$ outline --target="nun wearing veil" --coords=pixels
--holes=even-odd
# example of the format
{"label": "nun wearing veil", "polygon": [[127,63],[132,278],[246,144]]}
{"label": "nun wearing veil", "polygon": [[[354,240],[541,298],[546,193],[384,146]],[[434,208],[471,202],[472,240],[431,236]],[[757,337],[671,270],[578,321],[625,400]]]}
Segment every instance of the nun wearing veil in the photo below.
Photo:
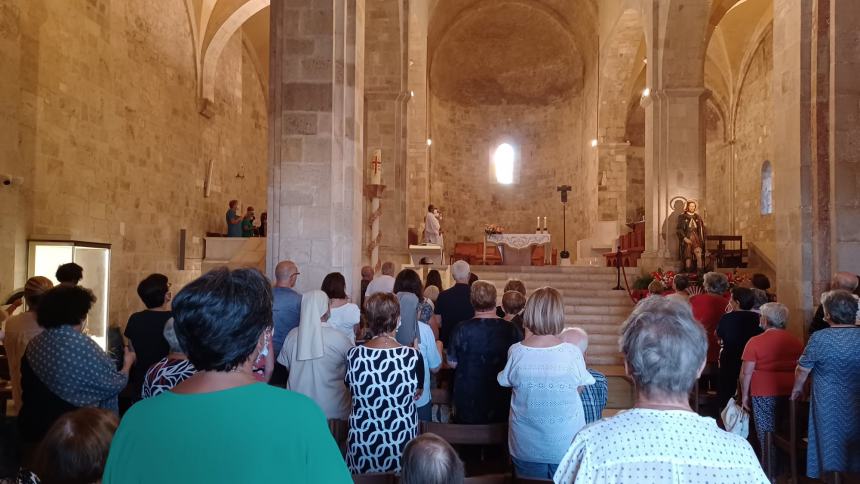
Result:
{"label": "nun wearing veil", "polygon": [[299,326],[288,333],[283,347],[277,360],[288,369],[289,375],[286,388],[310,397],[323,411],[328,419],[345,419],[349,416],[351,407],[351,398],[344,382],[347,360],[347,353],[354,345],[342,332],[327,324],[329,313],[329,299],[323,291],[315,290],[304,294],[302,298]]}

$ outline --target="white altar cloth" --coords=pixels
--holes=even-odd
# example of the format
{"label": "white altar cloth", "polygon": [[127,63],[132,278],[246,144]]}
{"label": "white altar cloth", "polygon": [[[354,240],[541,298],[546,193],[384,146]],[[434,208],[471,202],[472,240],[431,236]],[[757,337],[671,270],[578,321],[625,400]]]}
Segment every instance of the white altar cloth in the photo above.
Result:
{"label": "white altar cloth", "polygon": [[[544,259],[546,263],[551,263],[551,235],[547,233],[545,234],[493,234],[485,236],[484,245],[484,254],[486,254],[486,248],[488,245],[493,246],[503,246],[511,248],[518,252],[523,251],[537,245],[543,245],[545,249],[544,252]],[[501,247],[502,251],[503,261],[506,259],[504,247]],[[532,263],[529,249],[528,260],[528,266]],[[484,263],[486,262],[485,255],[484,256]]]}

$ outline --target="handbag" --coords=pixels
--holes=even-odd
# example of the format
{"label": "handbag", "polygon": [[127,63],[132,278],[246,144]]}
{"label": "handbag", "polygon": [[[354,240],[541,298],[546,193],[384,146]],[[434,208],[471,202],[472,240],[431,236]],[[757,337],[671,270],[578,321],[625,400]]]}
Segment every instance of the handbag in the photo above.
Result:
{"label": "handbag", "polygon": [[721,413],[721,417],[723,421],[726,431],[741,436],[739,437],[747,438],[749,434],[749,413],[739,405],[733,397],[728,403]]}

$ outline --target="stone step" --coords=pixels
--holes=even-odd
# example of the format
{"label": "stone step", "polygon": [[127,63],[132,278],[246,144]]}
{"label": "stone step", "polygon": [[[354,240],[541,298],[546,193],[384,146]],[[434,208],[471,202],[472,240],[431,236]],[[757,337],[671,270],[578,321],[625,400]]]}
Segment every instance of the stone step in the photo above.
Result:
{"label": "stone step", "polygon": [[630,313],[632,308],[625,305],[565,305],[565,314],[584,315],[619,315],[622,322]]}
{"label": "stone step", "polygon": [[567,281],[577,281],[581,282],[588,281],[597,281],[610,283],[614,286],[616,282],[615,274],[556,274],[552,273],[548,274],[510,274],[503,276],[496,277],[492,275],[476,273],[483,280],[503,283],[509,279],[518,279],[525,282],[532,281],[539,281],[543,283],[563,283]]}
{"label": "stone step", "polygon": [[586,357],[586,362],[587,366],[602,365],[623,365],[623,359],[620,354],[614,355],[601,355],[593,354],[589,351]]}
{"label": "stone step", "polygon": [[[616,271],[615,267],[595,266],[531,266],[477,265],[471,265],[472,272],[479,273],[482,271],[486,273],[503,273],[536,274],[557,274],[561,273],[572,274],[591,274],[610,273],[614,275]],[[639,274],[639,269],[627,267],[625,270],[627,274]]]}

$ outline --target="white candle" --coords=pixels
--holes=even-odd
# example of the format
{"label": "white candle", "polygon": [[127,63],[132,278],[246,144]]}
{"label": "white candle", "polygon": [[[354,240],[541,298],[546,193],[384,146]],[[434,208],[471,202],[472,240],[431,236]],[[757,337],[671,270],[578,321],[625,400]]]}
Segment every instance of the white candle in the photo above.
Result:
{"label": "white candle", "polygon": [[536,227],[539,231],[540,227],[540,216],[538,216],[537,219]]}
{"label": "white candle", "polygon": [[547,218],[548,217],[544,216],[543,221],[543,228],[545,232],[547,228]]}

